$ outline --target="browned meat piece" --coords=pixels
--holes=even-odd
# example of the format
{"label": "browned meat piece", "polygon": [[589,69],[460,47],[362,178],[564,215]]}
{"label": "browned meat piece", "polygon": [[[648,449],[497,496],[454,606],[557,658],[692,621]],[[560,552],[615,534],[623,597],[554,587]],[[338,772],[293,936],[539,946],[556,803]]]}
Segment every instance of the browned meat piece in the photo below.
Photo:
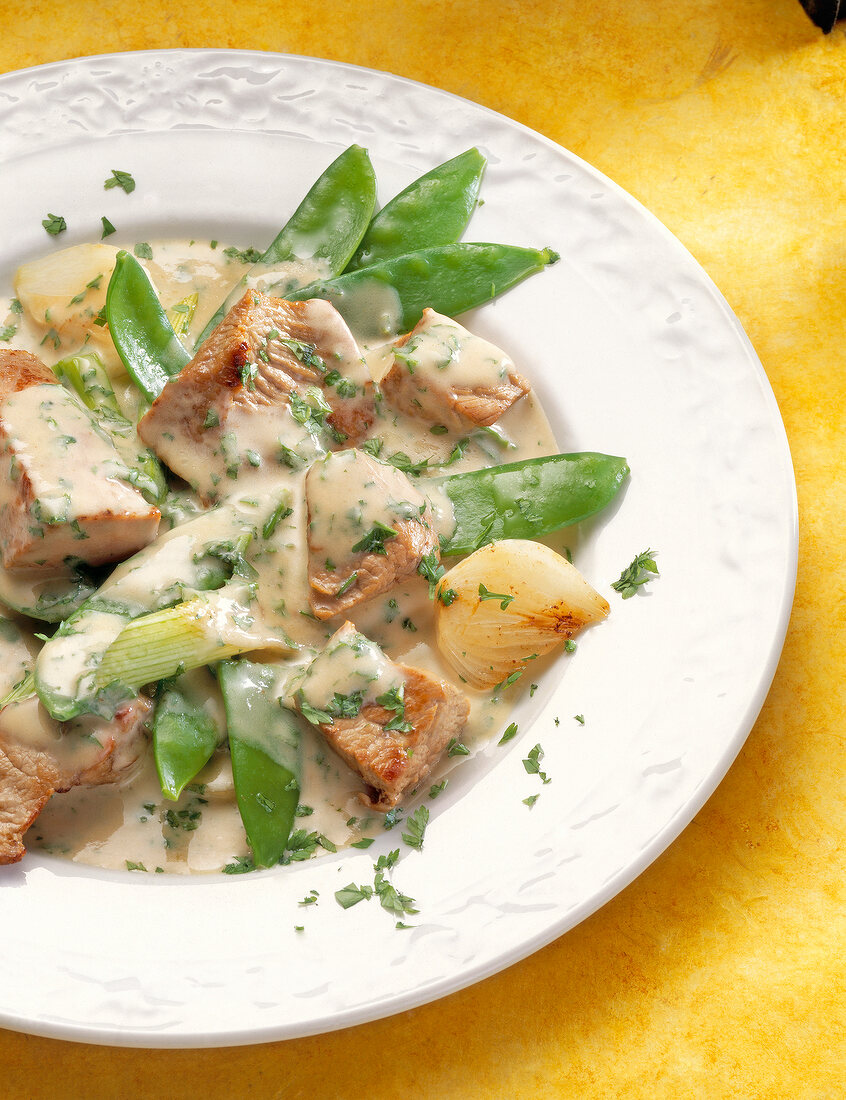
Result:
{"label": "browned meat piece", "polygon": [[396,713],[376,704],[366,704],[355,718],[334,718],[332,724],[320,723],[319,728],[328,743],[353,771],[357,772],[371,789],[363,799],[373,809],[385,812],[398,804],[406,792],[413,788],[427,776],[450,740],[459,737],[469,715],[469,702],[463,694],[446,681],[408,666],[397,665],[397,670],[405,678],[405,717],[412,727],[410,732],[384,729]]}
{"label": "browned meat piece", "polygon": [[[169,382],[139,424],[139,434],[177,474],[196,486],[208,500],[217,494],[197,478],[197,465],[210,460],[218,476],[237,476],[238,468],[248,469],[252,454],[269,463],[279,460],[279,442],[292,447],[291,430],[304,434],[303,408],[293,410],[294,423],[280,417],[280,409],[291,408],[293,395],[305,400],[315,388],[326,409],[321,416],[329,423],[324,433],[325,448],[362,439],[375,418],[373,387],[358,347],[341,316],[327,301],[287,302],[250,289],[231,310],[180,374]],[[257,426],[266,419],[269,427],[265,433]]]}
{"label": "browned meat piece", "polygon": [[391,662],[376,644],[358,632],[352,623],[347,622],[337,630],[311,664],[294,698],[305,717],[319,728],[329,745],[362,777],[370,789],[364,800],[374,809],[385,811],[398,804],[404,793],[417,785],[430,771],[451,738],[459,738],[469,715],[469,702],[463,694],[446,681],[424,671]]}
{"label": "browned meat piece", "polygon": [[414,329],[394,345],[394,362],[381,383],[382,391],[391,406],[410,415],[459,430],[469,425],[490,426],[513,404],[529,392],[530,385],[516,370],[510,358],[492,344],[473,335],[452,320],[428,308]]}
{"label": "browned meat piece", "polygon": [[47,720],[36,699],[7,705],[0,713],[0,865],[18,862],[26,852],[22,837],[54,793],[64,792],[75,786],[91,786],[115,782],[137,761],[144,747],[144,726],[153,706],[149,700],[141,697],[121,708],[110,722],[89,718],[61,725],[58,738],[55,725]]}
{"label": "browned meat piece", "polygon": [[46,383],[55,384],[56,378],[50,369],[46,366],[34,355],[26,351],[6,348],[0,350],[0,406],[11,395],[32,386]]}
{"label": "browned meat piece", "polygon": [[392,588],[397,582],[415,573],[423,557],[433,552],[439,557],[439,540],[428,519],[430,507],[422,494],[403,473],[355,449],[330,455],[312,465],[306,476],[309,600],[314,615],[325,620]]}
{"label": "browned meat piece", "polygon": [[125,558],[155,539],[161,513],[124,479],[128,472],[113,445],[96,431],[91,415],[36,357],[21,351],[0,351],[0,551],[4,568],[56,567],[70,556],[95,565]]}

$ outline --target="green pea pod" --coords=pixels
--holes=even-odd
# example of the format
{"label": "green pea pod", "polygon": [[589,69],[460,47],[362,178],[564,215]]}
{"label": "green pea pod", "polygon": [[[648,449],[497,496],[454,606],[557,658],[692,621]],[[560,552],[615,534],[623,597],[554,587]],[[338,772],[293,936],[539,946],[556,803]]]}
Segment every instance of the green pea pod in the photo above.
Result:
{"label": "green pea pod", "polygon": [[[270,244],[246,277],[261,274],[262,269],[277,266],[299,259],[321,259],[331,277],[343,271],[360,242],[372,217],[376,195],[375,175],[367,151],[354,144],[344,151],[319,177],[289,220]],[[234,289],[207,324],[197,340],[196,348],[202,344],[244,292],[244,281]],[[294,284],[290,280],[271,289],[271,293],[286,294]]]}
{"label": "green pea pod", "polygon": [[560,258],[551,249],[535,250],[506,245],[481,243],[457,243],[414,252],[344,274],[332,280],[316,282],[289,295],[293,299],[323,298],[329,300],[340,312],[356,335],[364,341],[384,338],[412,329],[427,306],[452,318],[490,300]]}
{"label": "green pea pod", "polygon": [[504,539],[533,539],[581,521],[598,512],[611,502],[630,472],[625,459],[592,452],[548,456],[440,478],[434,481],[452,502],[456,524],[449,538],[442,542],[441,551],[444,556],[467,554],[486,544]]}
{"label": "green pea pod", "polygon": [[129,252],[119,251],[107,291],[105,312],[113,342],[126,369],[148,401],[154,401],[169,379],[179,373],[191,358],[175,334],[172,326],[144,269]]}
{"label": "green pea pod", "polygon": [[299,799],[300,772],[298,719],[288,710],[280,706],[274,693],[278,672],[271,667],[242,660],[224,662],[217,668],[226,710],[235,791],[239,810],[256,867],[269,867],[279,862],[286,849]]}
{"label": "green pea pod", "polygon": [[172,687],[167,688],[158,699],[153,724],[153,748],[155,762],[163,794],[170,800],[177,800],[186,785],[192,781],[209,760],[220,742],[225,738],[225,730],[221,729],[207,708],[203,706],[202,691],[195,690],[201,686],[207,688],[215,683],[209,673],[201,668],[178,678]]}
{"label": "green pea pod", "polygon": [[477,148],[471,148],[420,177],[392,199],[371,221],[359,247],[345,269],[351,271],[422,249],[454,243],[461,237],[475,208],[486,160]]}

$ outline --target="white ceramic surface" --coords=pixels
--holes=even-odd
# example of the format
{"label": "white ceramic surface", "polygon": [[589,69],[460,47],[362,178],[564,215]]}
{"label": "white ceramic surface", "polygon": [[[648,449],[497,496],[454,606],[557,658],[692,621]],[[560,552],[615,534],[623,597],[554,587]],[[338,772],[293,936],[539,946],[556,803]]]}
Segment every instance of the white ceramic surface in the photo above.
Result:
{"label": "white ceramic surface", "polygon": [[[420,903],[413,929],[401,931],[375,901],[343,911],[332,894],[350,881],[372,881],[372,860],[400,842],[394,831],[372,846],[261,874],[185,879],[101,872],[42,855],[0,871],[0,912],[7,945],[0,959],[0,1025],[88,1042],[151,1046],[193,1046],[245,1043],[309,1034],[374,1019],[438,998],[513,963],[560,935],[617,893],[672,841],[714,789],[742,745],[765,697],[779,657],[793,594],[797,543],[795,490],[788,447],[769,383],[739,324],[714,286],[680,244],[631,197],[575,156],[510,120],[445,93],[380,73],[312,59],[228,51],[171,51],[82,59],[0,76],[0,296],[9,294],[16,264],[50,249],[99,237],[101,214],[118,226],[117,245],[167,235],[208,236],[244,246],[268,241],[325,165],[353,141],[370,148],[383,202],[415,176],[473,144],[489,157],[483,199],[467,238],[554,247],[562,261],[470,317],[469,326],[510,350],[547,402],[562,450],[594,449],[627,456],[634,474],[617,507],[570,538],[578,565],[613,605],[609,621],[586,635],[574,657],[553,664],[518,710],[519,738],[465,761],[432,811],[423,853],[405,849],[393,882]],[[661,577],[625,603],[609,586],[635,554],[648,547],[658,549]],[[138,188],[131,196],[101,186],[113,167],[134,173]],[[539,741],[550,785],[526,774],[520,760]],[[46,238],[40,222],[48,212],[65,215],[69,228],[57,245]],[[297,903],[314,888],[320,903],[303,910]],[[540,791],[531,811],[521,800]]]}

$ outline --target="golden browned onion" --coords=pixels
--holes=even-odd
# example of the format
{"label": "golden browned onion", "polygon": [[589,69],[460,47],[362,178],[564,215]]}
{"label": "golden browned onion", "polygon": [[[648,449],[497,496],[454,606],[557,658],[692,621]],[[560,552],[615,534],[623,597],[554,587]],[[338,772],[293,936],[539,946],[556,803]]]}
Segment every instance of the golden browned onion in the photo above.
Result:
{"label": "golden browned onion", "polygon": [[479,549],[448,571],[438,584],[438,594],[456,593],[450,604],[436,597],[436,625],[438,645],[445,658],[471,686],[490,689],[535,657],[548,652],[578,633],[585,626],[606,617],[610,606],[566,559],[543,544],[521,540],[505,540]]}

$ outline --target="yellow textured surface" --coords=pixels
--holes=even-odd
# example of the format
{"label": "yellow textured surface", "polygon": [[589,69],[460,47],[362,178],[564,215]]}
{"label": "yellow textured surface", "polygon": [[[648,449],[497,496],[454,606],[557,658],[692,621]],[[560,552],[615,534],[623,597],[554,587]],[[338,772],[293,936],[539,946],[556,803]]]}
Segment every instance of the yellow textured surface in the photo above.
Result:
{"label": "yellow textured surface", "polygon": [[[717,283],[744,324],[767,371],[784,417],[796,468],[801,520],[799,581],[785,652],[763,712],[728,777],[678,842],[627,890],[569,934],[510,970],[436,1004],[342,1033],[253,1048],[204,1051],[117,1051],[0,1032],[0,1095],[6,1100],[28,1097],[384,1098],[409,1097],[675,1097],[834,1098],[846,1094],[843,739],[846,710],[844,415],[846,407],[846,23],[826,38],[810,23],[796,0],[590,0],[432,0],[193,3],[162,0],[1,2],[0,72],[82,54],[177,46],[257,48],[332,58],[395,72],[455,92],[516,118],[583,156],[644,202],[689,248]],[[3,950],[14,950],[14,931],[3,927]]]}

